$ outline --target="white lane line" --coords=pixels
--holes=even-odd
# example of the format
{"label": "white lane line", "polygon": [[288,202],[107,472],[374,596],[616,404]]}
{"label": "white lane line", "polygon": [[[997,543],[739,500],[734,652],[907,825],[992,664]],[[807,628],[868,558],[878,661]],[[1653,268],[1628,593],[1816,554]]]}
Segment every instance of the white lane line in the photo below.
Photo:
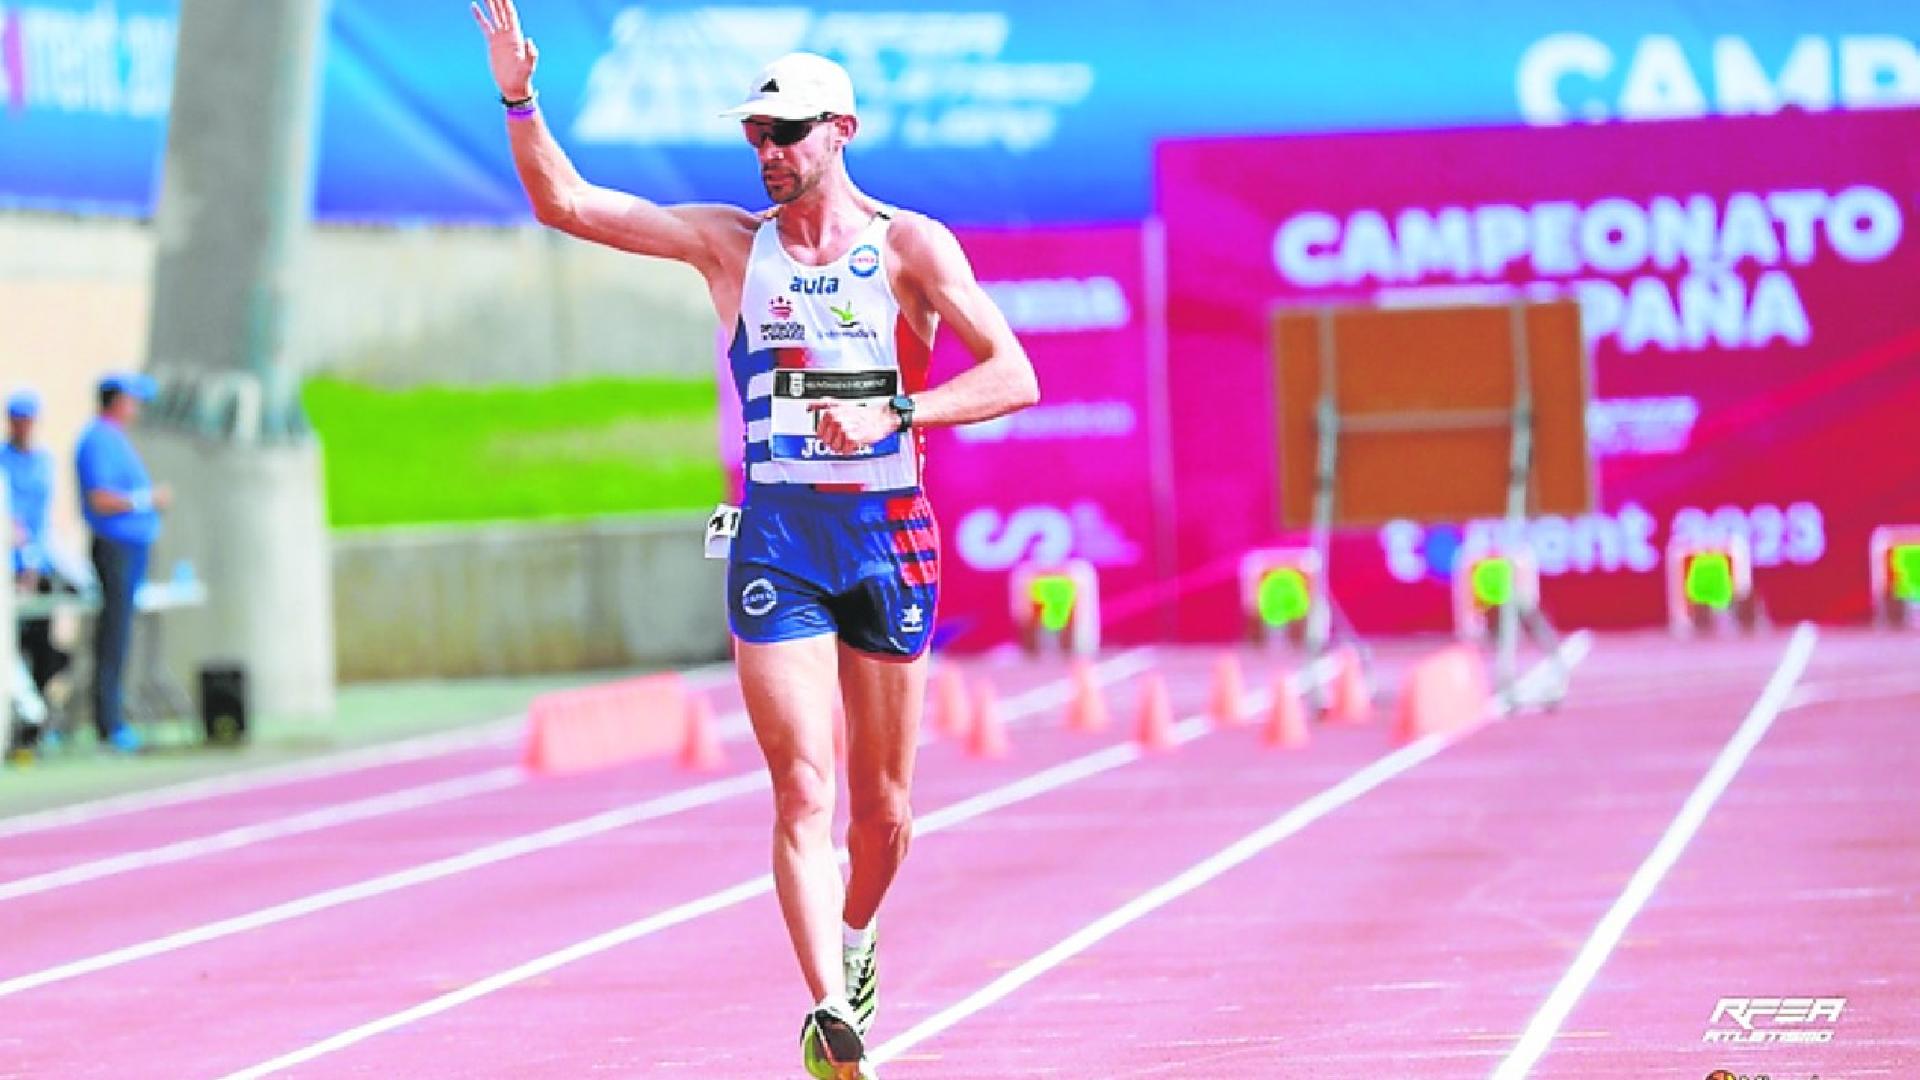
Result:
{"label": "white lane line", "polygon": [[[762,769],[482,846],[469,851],[184,930],[42,970],[0,980],[0,998],[271,925],[433,881],[763,789],[768,781]],[[1007,700],[1005,708],[1010,717],[1064,702],[1071,690],[1062,686],[1044,684]],[[1123,677],[1146,666],[1149,650],[1135,650],[1110,659],[1095,667],[1095,679],[1104,682]]]}
{"label": "white lane line", "polygon": [[768,783],[763,771],[719,780],[557,826],[486,845],[462,853],[135,944],[65,964],[0,981],[0,998],[177,950],[261,928],[339,906],[408,888],[758,790]]}
{"label": "white lane line", "polygon": [[[373,1037],[453,1009],[581,960],[768,893],[774,888],[771,874],[763,874],[546,954],[401,1011],[381,1017],[266,1061],[226,1075],[222,1080],[256,1080],[349,1047]],[[915,818],[915,836],[922,838],[962,824],[997,810],[1140,760],[1144,752],[1131,740],[1076,758]],[[1183,742],[1198,738],[1215,729],[1205,715],[1186,718],[1173,727],[1174,739]],[[1251,709],[1266,695],[1249,695],[1246,700]],[[1064,700],[1066,695],[1052,692],[1045,698]],[[847,856],[843,847],[837,852],[843,862]]]}
{"label": "white lane line", "polygon": [[523,717],[516,715],[461,730],[421,736],[223,776],[207,778],[0,819],[0,838],[100,820],[109,817],[272,786],[427,758],[493,745],[503,745],[520,739],[524,729]]}
{"label": "white lane line", "polygon": [[505,789],[523,783],[527,774],[518,766],[504,766],[298,813],[136,851],[123,852],[0,884],[0,902],[144,869],[181,862],[204,855],[230,851],[268,841],[416,809],[477,794]]}
{"label": "white lane line", "polygon": [[1437,753],[1450,740],[1430,736],[1392,752],[1326,790],[1307,799],[1273,821],[1096,920],[949,1007],[925,1019],[872,1051],[875,1062],[881,1065],[989,1007],[1049,971],[1138,920],[1201,887]]}
{"label": "white lane line", "polygon": [[[524,714],[516,714],[485,723],[221,776],[183,782],[0,819],[0,838],[100,820],[109,817],[311,779],[520,741],[524,734]],[[725,682],[732,669],[730,664],[711,664],[681,672],[695,689],[706,690]]]}
{"label": "white lane line", "polygon": [[[1097,919],[954,1004],[929,1017],[871,1051],[876,1064],[884,1064],[1011,995],[1034,980],[1164,906],[1195,891],[1431,757],[1468,733],[1426,737],[1381,757],[1343,780],[1299,803],[1270,822]],[[1578,633],[1564,641],[1558,650],[1559,662],[1568,672],[1586,655],[1591,639]],[[1553,663],[1550,657],[1521,679],[1523,683]]]}
{"label": "white lane line", "polygon": [[1684,851],[1716,803],[1785,706],[1795,684],[1806,669],[1818,638],[1811,623],[1797,626],[1780,661],[1752,709],[1690,794],[1651,852],[1596,927],[1508,1056],[1491,1072],[1491,1080],[1519,1080],[1529,1074],[1631,923]]}

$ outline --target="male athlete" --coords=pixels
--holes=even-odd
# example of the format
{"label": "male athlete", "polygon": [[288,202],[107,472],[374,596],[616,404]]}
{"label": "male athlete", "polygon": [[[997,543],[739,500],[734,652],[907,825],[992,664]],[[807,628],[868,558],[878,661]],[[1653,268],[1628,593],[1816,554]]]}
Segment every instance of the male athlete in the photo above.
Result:
{"label": "male athlete", "polygon": [[[513,0],[478,0],[474,7],[503,103],[515,164],[539,221],[569,234],[630,252],[682,261],[702,273],[721,324],[733,327],[729,357],[746,424],[746,497],[729,553],[728,602],[740,683],[775,792],[773,867],[780,906],[812,1001],[800,1032],[804,1063],[811,1076],[841,1080],[874,1075],[864,1047],[877,1002],[875,914],[909,847],[909,795],[938,587],[937,527],[922,488],[922,429],[989,420],[1035,403],[1039,393],[1032,365],[949,230],[927,217],[890,208],[854,187],[843,154],[859,127],[850,80],[842,67],[818,55],[794,53],[768,64],[735,109],[774,208],[763,213],[709,203],[665,206],[585,182],[562,151],[540,115],[532,82],[538,51],[522,34]],[[847,722],[850,878],[842,883],[832,837],[835,688]],[[977,362],[940,386],[928,387],[929,346],[944,321]]]}

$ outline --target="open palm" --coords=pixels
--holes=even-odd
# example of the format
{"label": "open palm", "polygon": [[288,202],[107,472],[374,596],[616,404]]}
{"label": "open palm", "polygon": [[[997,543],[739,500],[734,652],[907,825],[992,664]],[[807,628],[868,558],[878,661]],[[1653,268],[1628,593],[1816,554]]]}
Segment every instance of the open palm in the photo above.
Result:
{"label": "open palm", "polygon": [[475,0],[471,5],[473,14],[486,38],[490,68],[503,97],[517,99],[529,97],[533,72],[537,64],[538,50],[532,41],[523,36],[514,0]]}

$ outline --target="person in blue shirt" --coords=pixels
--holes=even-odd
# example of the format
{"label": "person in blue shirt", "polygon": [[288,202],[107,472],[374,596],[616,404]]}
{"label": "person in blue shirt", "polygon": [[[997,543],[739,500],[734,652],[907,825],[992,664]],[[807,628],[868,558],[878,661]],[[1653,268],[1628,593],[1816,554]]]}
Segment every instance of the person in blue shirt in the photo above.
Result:
{"label": "person in blue shirt", "polygon": [[82,512],[91,532],[91,558],[99,582],[102,604],[96,624],[93,696],[95,728],[102,742],[124,752],[139,750],[140,738],[124,721],[123,682],[130,652],[135,594],[145,576],[150,548],[160,533],[161,514],[171,501],[168,488],[154,485],[128,434],[142,404],[154,396],[155,384],[148,375],[118,374],[104,377],[98,386],[99,414],[82,433],[75,455]]}
{"label": "person in blue shirt", "polygon": [[[5,473],[12,519],[12,567],[17,591],[26,595],[51,591],[53,568],[47,545],[48,514],[54,465],[48,452],[33,445],[33,431],[40,409],[40,399],[33,390],[20,390],[7,398],[7,442],[0,446],[0,467]],[[19,619],[19,648],[37,692],[44,698],[48,683],[65,668],[70,658],[52,642],[51,617]]]}

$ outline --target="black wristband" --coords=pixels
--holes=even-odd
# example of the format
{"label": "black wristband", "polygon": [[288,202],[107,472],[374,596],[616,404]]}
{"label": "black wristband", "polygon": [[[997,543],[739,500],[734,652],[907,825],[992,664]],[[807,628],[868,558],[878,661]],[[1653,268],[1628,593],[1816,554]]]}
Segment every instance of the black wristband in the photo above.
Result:
{"label": "black wristband", "polygon": [[503,94],[500,98],[500,103],[507,108],[523,108],[534,103],[538,97],[537,92],[531,92],[527,97],[517,100],[509,99]]}

